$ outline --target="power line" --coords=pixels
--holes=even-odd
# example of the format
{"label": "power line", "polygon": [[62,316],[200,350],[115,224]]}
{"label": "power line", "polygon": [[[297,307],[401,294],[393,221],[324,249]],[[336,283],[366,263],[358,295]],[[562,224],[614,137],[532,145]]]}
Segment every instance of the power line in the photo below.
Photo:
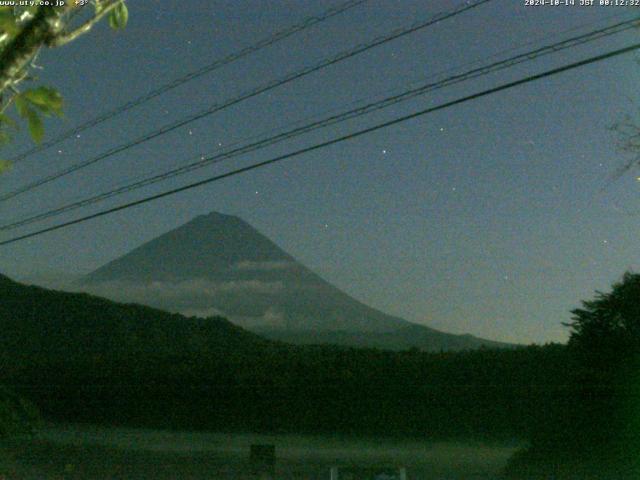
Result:
{"label": "power line", "polygon": [[432,91],[495,72],[566,49],[571,48],[608,36],[622,32],[635,27],[640,17],[638,17],[532,50],[488,65],[466,71],[439,81],[422,85],[392,96],[283,132],[273,136],[208,157],[201,156],[198,161],[122,186],[82,200],[73,202],[51,210],[0,226],[0,231],[10,230],[59,215],[83,207],[94,204],[112,197],[169,179],[224,160],[246,154],[303,134],[376,111]]}
{"label": "power line", "polygon": [[406,115],[342,136],[247,166],[214,176],[176,188],[94,213],[77,219],[65,222],[0,242],[0,246],[6,245],[70,226],[156,200],[243,173],[267,166],[291,158],[349,140],[413,119],[441,110],[505,90],[587,65],[625,54],[640,48],[640,42],[630,46],[615,50],[606,53],[530,76],[451,101]]}
{"label": "power line", "polygon": [[188,124],[256,96],[303,77],[337,63],[365,52],[386,43],[460,14],[466,11],[477,7],[493,0],[477,0],[473,2],[466,2],[461,6],[449,11],[437,14],[428,19],[417,22],[408,27],[397,29],[384,36],[378,37],[372,41],[342,52],[315,65],[305,68],[231,99],[222,104],[215,105],[205,110],[162,127],[132,141],[110,149],[88,160],[83,161],[30,183],[8,193],[0,195],[0,201],[5,201],[87,167],[109,157],[166,134]]}
{"label": "power line", "polygon": [[188,73],[143,95],[116,107],[86,122],[64,132],[59,135],[8,160],[13,163],[19,162],[34,154],[38,153],[58,144],[83,132],[147,102],[184,84],[270,46],[295,34],[367,2],[369,0],[350,0],[327,10],[319,15],[308,17],[301,22],[290,26],[267,37],[252,45],[230,54],[198,69]]}

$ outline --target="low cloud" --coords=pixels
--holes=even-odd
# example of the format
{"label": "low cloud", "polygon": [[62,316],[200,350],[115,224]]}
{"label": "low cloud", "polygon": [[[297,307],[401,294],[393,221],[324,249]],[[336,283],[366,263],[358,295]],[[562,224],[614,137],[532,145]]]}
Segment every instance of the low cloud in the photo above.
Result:
{"label": "low cloud", "polygon": [[184,300],[186,298],[209,298],[214,299],[217,295],[230,293],[261,294],[273,294],[281,292],[284,288],[284,284],[280,281],[268,282],[257,280],[246,280],[215,282],[203,279],[198,279],[179,282],[166,282],[156,281],[146,284],[141,284],[130,282],[113,281],[97,283],[82,287],[82,290],[111,298],[117,297],[123,299],[146,303],[145,300],[160,298],[166,301]]}
{"label": "low cloud", "polygon": [[262,315],[250,316],[230,316],[228,317],[231,321],[244,328],[265,327],[270,327],[283,328],[287,326],[287,318],[285,314],[278,309],[270,306]]}
{"label": "low cloud", "polygon": [[[217,282],[202,279],[179,282],[152,282],[147,284],[119,281],[102,282],[81,287],[83,291],[124,303],[139,303],[188,316],[205,317],[222,316],[242,326],[264,326],[283,327],[286,322],[286,315],[276,307],[269,305],[270,301],[265,299],[265,295],[276,295],[284,291],[285,287],[283,283],[278,281],[270,282],[255,280]],[[255,303],[256,298],[262,298]]]}
{"label": "low cloud", "polygon": [[44,288],[59,290],[72,290],[77,289],[77,283],[83,276],[79,274],[70,274],[62,272],[41,272],[17,277],[14,280],[27,284],[40,286]]}
{"label": "low cloud", "polygon": [[263,271],[284,270],[296,268],[296,263],[289,261],[242,261],[235,264],[233,268],[236,270],[249,271]]}

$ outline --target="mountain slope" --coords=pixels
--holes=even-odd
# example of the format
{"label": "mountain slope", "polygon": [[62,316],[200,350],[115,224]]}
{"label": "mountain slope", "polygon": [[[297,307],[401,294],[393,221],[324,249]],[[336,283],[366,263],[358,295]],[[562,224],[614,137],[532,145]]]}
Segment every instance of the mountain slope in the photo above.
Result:
{"label": "mountain slope", "polygon": [[500,344],[465,335],[448,334],[383,313],[356,300],[324,280],[300,263],[255,229],[239,218],[214,212],[195,219],[146,243],[86,276],[82,283],[82,289],[121,301],[135,301],[167,310],[199,315],[220,314],[235,323],[270,338],[281,338],[294,343],[313,343],[316,335],[319,343],[328,343],[398,349],[416,347],[431,350],[476,348],[482,345],[496,346]]}
{"label": "mountain slope", "polygon": [[141,305],[123,304],[81,293],[62,292],[20,284],[0,274],[0,371],[2,376],[17,374],[16,368],[40,368],[75,362],[93,362],[100,359],[112,362],[128,360],[168,357],[175,355],[203,355],[211,353],[234,354],[250,351],[271,343],[253,334],[245,331],[222,318],[187,318],[178,314],[172,314]]}
{"label": "mountain slope", "polygon": [[477,338],[470,335],[455,335],[438,331],[421,325],[408,323],[404,326],[387,332],[318,331],[291,330],[271,328],[255,328],[253,331],[263,337],[271,340],[302,345],[333,345],[353,347],[405,350],[416,348],[432,352],[443,350],[455,351],[478,348],[480,346],[488,348],[505,348],[510,346],[504,343]]}

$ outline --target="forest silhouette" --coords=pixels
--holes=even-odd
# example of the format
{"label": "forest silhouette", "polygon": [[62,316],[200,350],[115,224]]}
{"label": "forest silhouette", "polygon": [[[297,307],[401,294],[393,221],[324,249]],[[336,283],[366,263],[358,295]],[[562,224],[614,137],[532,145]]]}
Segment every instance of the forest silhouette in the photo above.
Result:
{"label": "forest silhouette", "polygon": [[571,313],[569,344],[433,353],[412,349],[401,352],[328,346],[296,346],[261,339],[221,318],[189,318],[138,305],[125,305],[85,294],[57,292],[0,278],[0,343],[1,383],[37,406],[44,418],[55,421],[167,428],[265,432],[330,433],[416,437],[426,440],[452,438],[499,439],[528,439],[529,446],[515,455],[506,471],[513,478],[570,478],[582,471],[582,478],[638,478],[638,463],[633,452],[638,452],[640,363],[640,275],[627,272],[609,293],[600,293]]}

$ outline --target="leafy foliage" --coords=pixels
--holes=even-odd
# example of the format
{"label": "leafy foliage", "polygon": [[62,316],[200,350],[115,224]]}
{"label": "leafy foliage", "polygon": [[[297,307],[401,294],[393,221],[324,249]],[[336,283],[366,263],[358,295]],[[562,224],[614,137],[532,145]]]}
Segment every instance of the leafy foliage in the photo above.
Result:
{"label": "leafy foliage", "polygon": [[60,93],[54,89],[46,87],[39,87],[37,88],[28,90],[15,96],[14,100],[18,114],[27,121],[30,134],[33,139],[36,143],[40,143],[44,135],[44,128],[41,116],[49,116],[54,115],[59,117],[63,116],[63,102]]}
{"label": "leafy foliage", "polygon": [[605,349],[619,356],[640,351],[640,275],[626,272],[620,282],[614,284],[610,293],[596,292],[596,299],[582,302],[583,308],[572,310],[573,318],[571,322],[566,324],[571,330],[570,345],[588,351],[597,351],[600,356]]}
{"label": "leafy foliage", "polygon": [[110,27],[116,30],[124,29],[128,21],[129,14],[128,9],[125,3],[121,2],[115,7],[109,16],[109,23]]}
{"label": "leafy foliage", "polygon": [[4,6],[0,6],[0,47],[6,44],[20,32],[20,24],[19,19],[23,14],[27,17],[31,16],[34,7],[24,8],[2,5]]}
{"label": "leafy foliage", "polygon": [[[77,1],[74,7],[71,2],[67,2],[67,6],[56,7],[60,13],[55,13],[56,21],[48,24],[58,24],[64,26],[54,36],[44,35],[40,38],[22,38],[24,33],[39,30],[31,27],[31,22],[43,21],[44,16],[39,14],[54,7],[40,5],[20,6],[0,6],[0,59],[13,49],[30,48],[32,57],[36,56],[41,47],[46,46],[52,47],[65,44],[90,30],[93,25],[105,15],[108,15],[108,23],[114,29],[119,30],[124,28],[128,21],[128,10],[124,0],[94,0],[94,15],[78,27],[71,27],[74,10],[80,8]],[[37,143],[42,143],[45,131],[43,117],[63,117],[63,102],[61,94],[54,88],[43,86],[33,88],[20,92],[18,87],[25,82],[32,82],[38,79],[32,75],[33,58],[30,58],[31,63],[19,66],[2,64],[3,70],[0,74],[5,75],[7,70],[15,70],[19,73],[12,73],[0,92],[0,146],[12,140],[12,134],[19,124],[7,114],[8,108],[14,103],[18,115],[27,125],[30,136]],[[0,174],[11,166],[7,161],[0,160]]]}
{"label": "leafy foliage", "polygon": [[[609,293],[596,292],[595,299],[582,301],[582,308],[573,310],[572,322],[564,324],[571,329],[566,368],[568,373],[567,400],[556,404],[548,413],[548,420],[537,425],[533,432],[531,447],[512,460],[509,471],[515,478],[577,478],[617,478],[640,478],[640,459],[637,455],[640,445],[640,275],[627,272]],[[617,472],[616,476],[610,476],[610,472]]]}

